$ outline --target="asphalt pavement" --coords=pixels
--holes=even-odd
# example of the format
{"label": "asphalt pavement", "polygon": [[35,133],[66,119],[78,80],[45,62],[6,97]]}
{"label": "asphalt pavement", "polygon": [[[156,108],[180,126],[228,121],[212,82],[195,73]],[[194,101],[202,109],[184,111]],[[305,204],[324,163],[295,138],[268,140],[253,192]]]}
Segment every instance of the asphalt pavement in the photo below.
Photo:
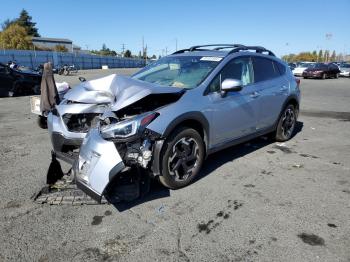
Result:
{"label": "asphalt pavement", "polygon": [[[349,106],[350,92],[350,78],[321,80],[301,80],[302,102],[298,125],[298,131],[292,139],[284,144],[274,143],[262,138],[218,152],[207,159],[199,179],[188,187],[178,190],[168,190],[156,183],[152,184],[150,194],[135,202],[118,206],[108,205],[59,205],[39,204],[33,201],[33,196],[45,186],[46,175],[50,160],[51,146],[47,131],[39,128],[36,123],[36,117],[30,111],[29,97],[0,98],[0,261],[248,261],[350,261],[350,110]],[[66,81],[73,86],[79,82],[78,75],[91,79],[112,73],[131,74],[134,69],[81,71],[77,75],[56,77],[56,81]]]}

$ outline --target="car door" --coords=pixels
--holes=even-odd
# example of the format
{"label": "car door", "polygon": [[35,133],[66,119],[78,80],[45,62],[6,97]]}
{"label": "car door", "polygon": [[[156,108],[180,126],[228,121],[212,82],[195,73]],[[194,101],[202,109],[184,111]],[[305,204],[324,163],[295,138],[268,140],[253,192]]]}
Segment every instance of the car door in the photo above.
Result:
{"label": "car door", "polygon": [[268,58],[262,57],[253,57],[254,81],[257,86],[257,91],[260,95],[259,104],[257,129],[262,130],[271,127],[277,120],[282,108],[283,104],[287,97],[289,92],[289,84],[288,80],[285,76],[285,70],[284,66],[273,60]]}
{"label": "car door", "polygon": [[8,93],[9,91],[12,87],[12,81],[13,83],[12,77],[10,73],[10,69],[6,66],[2,64],[0,64],[0,96],[8,96]]}
{"label": "car door", "polygon": [[[211,136],[210,137],[212,145],[216,145],[248,135],[256,131],[256,126],[258,106],[257,101],[258,97],[256,85],[253,82],[253,74],[251,60],[249,56],[236,58],[227,63],[225,67],[221,71],[213,80],[209,86],[209,92],[208,96],[211,105],[212,119],[212,123],[210,127]],[[228,92],[223,96],[220,91],[221,82],[228,78],[241,80],[243,84],[243,87],[241,91],[236,91]]]}

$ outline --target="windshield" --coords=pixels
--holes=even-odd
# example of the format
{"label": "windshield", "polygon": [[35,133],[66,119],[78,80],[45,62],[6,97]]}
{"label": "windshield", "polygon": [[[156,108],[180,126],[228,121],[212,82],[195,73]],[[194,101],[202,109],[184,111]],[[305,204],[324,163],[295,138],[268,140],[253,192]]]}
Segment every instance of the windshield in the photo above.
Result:
{"label": "windshield", "polygon": [[316,64],[312,64],[308,67],[310,68],[315,69],[323,69],[327,68],[327,65],[326,65],[322,63],[314,63]]}
{"label": "windshield", "polygon": [[139,72],[135,74],[132,78],[160,85],[166,86],[170,86],[182,88],[191,89],[198,86],[219,63],[223,59],[220,57],[213,57],[191,56],[176,56],[174,57],[165,57],[149,65]]}
{"label": "windshield", "polygon": [[311,63],[301,63],[297,66],[300,68],[307,68],[311,66],[313,64]]}

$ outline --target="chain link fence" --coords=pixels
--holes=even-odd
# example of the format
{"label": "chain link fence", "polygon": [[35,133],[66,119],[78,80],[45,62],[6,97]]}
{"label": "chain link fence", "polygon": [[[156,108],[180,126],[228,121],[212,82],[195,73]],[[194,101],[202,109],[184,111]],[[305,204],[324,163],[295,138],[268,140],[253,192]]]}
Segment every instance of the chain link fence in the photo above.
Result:
{"label": "chain link fence", "polygon": [[28,67],[34,69],[38,67],[39,65],[49,61],[55,65],[53,66],[58,66],[67,64],[69,65],[73,65],[79,69],[101,69],[102,65],[106,65],[110,68],[132,68],[141,67],[145,66],[145,62],[143,59],[129,58],[119,57],[105,56],[101,56],[89,54],[77,53],[70,53],[47,51],[21,50],[0,50],[0,63],[7,63],[10,61],[16,61],[18,65]]}

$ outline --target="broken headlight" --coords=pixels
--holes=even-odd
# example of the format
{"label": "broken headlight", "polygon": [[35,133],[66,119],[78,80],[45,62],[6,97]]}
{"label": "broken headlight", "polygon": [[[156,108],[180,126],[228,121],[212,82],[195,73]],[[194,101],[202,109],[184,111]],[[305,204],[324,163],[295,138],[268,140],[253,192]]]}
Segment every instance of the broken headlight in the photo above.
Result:
{"label": "broken headlight", "polygon": [[152,112],[140,115],[131,119],[129,119],[113,124],[112,124],[105,126],[101,126],[100,129],[101,134],[103,138],[107,139],[116,138],[122,138],[120,139],[131,137],[144,130],[145,127],[155,119],[158,115],[158,113]]}

